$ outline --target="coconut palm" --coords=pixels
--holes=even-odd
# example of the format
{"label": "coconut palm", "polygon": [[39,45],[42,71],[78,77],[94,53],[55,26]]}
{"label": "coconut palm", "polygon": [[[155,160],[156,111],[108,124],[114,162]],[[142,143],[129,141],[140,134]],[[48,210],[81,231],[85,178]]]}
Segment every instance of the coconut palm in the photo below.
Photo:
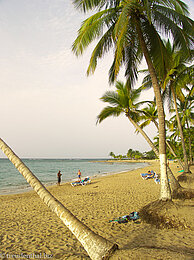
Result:
{"label": "coconut palm", "polygon": [[[97,123],[100,123],[105,119],[111,116],[115,116],[117,117],[124,113],[126,116],[136,129],[138,131],[139,131],[148,143],[158,157],[159,157],[159,153],[158,151],[151,140],[147,135],[137,123],[140,119],[141,118],[138,109],[142,102],[137,102],[138,99],[140,95],[142,89],[140,88],[132,90],[132,89],[127,86],[127,84],[124,85],[122,82],[117,81],[115,87],[116,87],[116,91],[107,91],[101,98],[102,101],[111,104],[111,106],[109,106],[105,107],[97,117]],[[161,194],[166,187],[170,190],[169,183],[167,183],[165,187],[162,187],[163,183],[161,181]],[[176,188],[180,187],[177,183]]]}
{"label": "coconut palm", "polygon": [[192,164],[193,159],[192,152],[192,145],[191,136],[192,138],[191,129],[191,125],[193,125],[194,121],[194,115],[193,111],[194,107],[194,102],[193,96],[194,90],[194,86],[192,86],[190,90],[189,88],[188,91],[187,95],[184,96],[184,99],[182,103],[180,99],[180,101],[179,114],[180,114],[181,122],[181,123],[187,132],[188,133],[189,147],[190,163]]}
{"label": "coconut palm", "polygon": [[111,153],[110,151],[109,156],[115,158],[115,155],[112,151]]}
{"label": "coconut palm", "polygon": [[170,59],[168,70],[162,81],[162,85],[163,89],[169,88],[168,89],[168,96],[167,94],[171,108],[173,104],[175,110],[177,123],[180,136],[182,145],[184,160],[184,169],[185,173],[189,172],[188,158],[186,150],[185,142],[183,133],[183,129],[178,111],[177,102],[178,97],[180,100],[184,101],[185,97],[184,98],[183,88],[187,90],[187,84],[189,84],[192,80],[192,76],[191,78],[190,74],[193,69],[193,66],[187,67],[185,64],[191,61],[192,57],[192,55],[185,55],[182,50],[178,49],[178,50],[167,41],[166,46],[167,51]]}
{"label": "coconut palm", "polygon": [[123,64],[125,65],[125,74],[128,80],[132,84],[137,78],[137,67],[144,55],[150,73],[158,110],[159,126],[159,149],[160,157],[161,179],[163,189],[161,192],[161,200],[167,200],[171,199],[170,190],[168,186],[166,153],[165,136],[165,117],[160,89],[157,78],[157,75],[153,64],[158,65],[163,65],[161,71],[164,70],[168,60],[163,43],[158,32],[160,29],[167,34],[171,33],[177,45],[179,45],[187,52],[192,40],[190,36],[193,32],[192,29],[193,21],[187,17],[187,6],[182,2],[178,0],[159,1],[140,1],[136,0],[130,1],[123,0],[111,1],[99,0],[95,1],[91,0],[73,0],[76,7],[86,12],[89,10],[98,10],[98,12],[84,21],[78,33],[78,36],[74,43],[72,48],[76,55],[82,54],[85,48],[95,39],[100,38],[92,54],[88,70],[88,74],[95,71],[97,64],[97,60],[110,50],[111,47],[114,47],[114,58],[112,66],[109,73],[109,77],[110,81],[114,81],[117,77],[120,69]]}
{"label": "coconut palm", "polygon": [[129,150],[128,148],[127,157],[131,159],[133,155],[133,150],[130,148]]}
{"label": "coconut palm", "polygon": [[[177,107],[177,112],[179,116],[180,123],[183,130],[182,132],[185,141],[185,136],[184,131],[187,131],[188,134],[187,134],[189,145],[189,150],[190,160],[192,163],[192,158],[191,139],[190,127],[193,123],[193,117],[194,119],[193,109],[193,95],[194,87],[190,88],[192,89],[188,89],[188,94],[183,96],[182,102],[181,100],[177,100],[176,109]],[[177,127],[176,121],[174,121],[175,117],[173,116],[170,121],[171,123],[171,128],[174,132],[175,137],[176,135],[179,136],[180,132],[176,130],[180,128]],[[175,113],[175,109],[171,109],[170,111]]]}
{"label": "coconut palm", "polygon": [[[143,120],[143,121],[140,125],[140,126],[142,129],[147,126],[152,122],[156,127],[158,130],[158,124],[157,119],[158,119],[156,106],[155,102],[145,102],[148,103],[148,106],[141,109],[141,110],[143,114],[141,117]],[[170,152],[178,161],[180,166],[183,168],[183,166],[180,160],[175,153],[175,152],[167,138],[166,139],[166,143]]]}
{"label": "coconut palm", "polygon": [[[185,65],[191,61],[193,56],[192,53],[188,55],[183,52],[180,48],[176,48],[175,45],[171,45],[169,39],[165,44],[166,50],[168,54],[168,60],[169,58],[168,66],[166,66],[166,71],[162,74],[158,65],[157,70],[157,74],[160,75],[159,80],[160,87],[164,90],[164,97],[168,99],[169,107],[175,106],[174,107],[176,114],[177,125],[181,139],[182,146],[183,150],[184,160],[184,171],[189,172],[188,160],[183,133],[183,131],[177,106],[177,99],[184,100],[184,95],[182,89],[188,89],[187,84],[190,84],[192,82],[193,70],[193,66],[188,67]],[[148,75],[143,79],[143,84],[144,88],[150,88],[151,84],[152,84],[150,75]],[[168,146],[172,152],[172,150],[169,145],[169,143],[167,143]]]}
{"label": "coconut palm", "polygon": [[63,222],[70,230],[76,237],[81,243],[91,258],[96,260],[108,258],[111,254],[111,253],[117,249],[117,245],[112,243],[100,236],[96,234],[85,225],[81,222],[67,209],[50,193],[32,172],[28,168],[20,159],[2,139],[0,139],[0,148],[5,154],[8,158],[18,170],[37,193],[42,200]]}

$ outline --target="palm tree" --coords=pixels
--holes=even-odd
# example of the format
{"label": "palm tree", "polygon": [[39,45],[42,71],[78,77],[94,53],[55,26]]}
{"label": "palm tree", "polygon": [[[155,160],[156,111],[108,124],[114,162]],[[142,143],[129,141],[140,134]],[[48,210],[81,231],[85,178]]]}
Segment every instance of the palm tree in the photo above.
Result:
{"label": "palm tree", "polygon": [[112,151],[111,153],[110,151],[109,156],[115,158],[115,155]]}
{"label": "palm tree", "polygon": [[[124,113],[125,115],[138,131],[140,132],[151,147],[157,156],[159,157],[159,153],[153,143],[147,135],[137,123],[140,119],[138,108],[142,103],[143,102],[135,103],[134,103],[139,97],[142,89],[141,88],[133,90],[127,87],[127,83],[125,86],[122,82],[117,81],[115,87],[116,87],[116,91],[107,91],[101,98],[101,100],[110,104],[112,105],[110,106],[105,107],[97,117],[97,123],[100,123],[105,119],[111,116],[115,116],[117,117]],[[161,194],[165,188],[169,189],[170,191],[169,183],[167,183],[165,187],[162,187],[162,181],[161,184]],[[162,176],[161,174],[161,178],[162,180]]]}
{"label": "palm tree", "polygon": [[38,179],[19,158],[4,141],[0,138],[0,148],[5,154],[8,158],[18,170],[37,193],[42,200],[63,222],[70,230],[76,237],[79,240],[90,257],[95,260],[108,258],[111,254],[113,252],[117,249],[117,245],[112,243],[100,236],[96,234],[85,225],[81,222],[67,209],[48,191]]}
{"label": "palm tree", "polygon": [[[181,139],[182,146],[183,150],[184,160],[184,171],[189,173],[188,159],[185,144],[183,133],[183,129],[181,123],[177,105],[177,99],[184,100],[183,88],[188,89],[186,85],[191,83],[192,79],[191,71],[193,74],[193,66],[187,67],[186,64],[192,61],[193,55],[189,55],[184,53],[180,48],[176,49],[175,45],[171,45],[169,40],[165,42],[164,41],[169,60],[168,65],[163,73],[160,72],[160,67],[156,68],[158,69],[157,73],[160,77],[159,78],[159,82],[160,86],[164,91],[164,97],[168,99],[169,107],[175,106],[174,107],[176,113],[177,125]],[[143,79],[143,84],[144,88],[150,88],[151,84],[152,84],[150,75],[148,75]],[[172,152],[172,148],[169,146],[169,142],[167,144]]]}
{"label": "palm tree", "polygon": [[180,100],[178,104],[176,105],[179,105],[178,110],[181,119],[181,123],[183,127],[186,131],[186,128],[188,133],[189,147],[190,163],[192,164],[193,159],[192,152],[191,143],[192,145],[191,138],[192,134],[191,133],[190,125],[193,124],[194,120],[194,115],[193,110],[194,108],[193,103],[193,99],[194,87],[193,85],[191,89],[188,89],[188,92],[186,96],[185,94],[183,101]]}
{"label": "palm tree", "polygon": [[176,117],[177,123],[180,136],[182,145],[184,160],[184,169],[185,173],[189,172],[188,158],[186,150],[185,142],[183,133],[183,129],[178,111],[177,103],[177,99],[184,101],[185,97],[184,98],[183,88],[187,90],[187,84],[191,83],[192,79],[193,78],[189,75],[193,68],[192,67],[194,66],[186,67],[188,66],[184,65],[192,60],[192,55],[185,55],[185,53],[181,50],[176,48],[170,44],[170,41],[167,41],[165,45],[167,50],[170,61],[166,75],[164,75],[161,83],[162,85],[163,90],[164,89],[168,88],[168,93],[167,97],[171,106],[171,108],[173,103],[176,115]]}
{"label": "palm tree", "polygon": [[[179,100],[177,100],[177,112],[179,116],[181,125],[183,130],[183,134],[182,132],[185,142],[185,147],[186,145],[186,141],[188,141],[189,145],[188,144],[189,148],[188,151],[190,158],[191,163],[192,161],[192,154],[191,143],[192,145],[191,138],[192,137],[191,130],[191,126],[193,123],[194,114],[193,113],[193,98],[190,94],[194,88],[192,88],[188,95],[184,97],[183,101]],[[169,128],[172,133],[172,135],[170,135],[179,141],[180,139],[181,141],[177,120],[174,119],[177,116],[172,116],[170,119],[168,124]],[[171,109],[170,112],[175,112],[175,109]]]}
{"label": "palm tree", "polygon": [[133,150],[130,148],[129,150],[128,148],[127,157],[131,159],[133,154]]}
{"label": "palm tree", "polygon": [[[157,110],[155,102],[145,102],[148,103],[148,106],[141,109],[141,112],[144,114],[140,117],[143,119],[143,123],[140,124],[140,126],[142,129],[147,126],[152,122],[156,127],[158,130],[158,124],[157,120],[158,118],[157,114]],[[167,138],[166,139],[166,143],[170,152],[178,161],[180,166],[183,168],[183,166],[180,160],[175,153],[174,150],[171,145]]]}
{"label": "palm tree", "polygon": [[[136,0],[132,1],[126,0],[109,1],[99,0],[95,1],[91,0],[74,0],[75,6],[85,12],[89,10],[97,10],[99,11],[83,22],[72,48],[76,55],[82,54],[85,48],[95,39],[100,38],[92,54],[88,70],[88,74],[95,71],[98,58],[102,58],[104,54],[108,52],[111,47],[114,47],[114,59],[109,74],[110,81],[115,81],[122,65],[125,64],[126,70],[125,74],[128,80],[132,84],[137,78],[137,68],[144,55],[150,73],[158,110],[159,126],[159,147],[162,190],[161,191],[161,200],[171,200],[170,189],[168,189],[167,167],[165,137],[165,117],[160,89],[157,78],[157,75],[153,64],[158,64],[163,65],[162,69],[165,70],[165,66],[168,61],[163,43],[158,32],[161,28],[164,33],[171,33],[177,45],[180,45],[183,50],[188,51],[191,41],[192,25],[193,21],[187,17],[187,6],[182,2],[178,0],[159,1],[140,1]],[[103,34],[105,28],[105,33]]]}

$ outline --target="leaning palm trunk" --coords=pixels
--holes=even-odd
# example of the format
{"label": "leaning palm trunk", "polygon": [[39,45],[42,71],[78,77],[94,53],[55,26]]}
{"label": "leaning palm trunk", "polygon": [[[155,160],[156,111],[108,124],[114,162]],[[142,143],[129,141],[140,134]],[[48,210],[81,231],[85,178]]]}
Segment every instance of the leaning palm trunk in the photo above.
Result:
{"label": "leaning palm trunk", "polygon": [[[166,145],[168,146],[169,150],[171,153],[177,160],[182,169],[183,169],[183,166],[180,159],[178,158],[173,149],[169,142],[166,140]],[[158,124],[154,119],[153,122],[155,125],[157,129],[159,129],[158,126]]]}
{"label": "leaning palm trunk", "polygon": [[96,234],[92,231],[85,225],[81,222],[67,209],[51,194],[37,178],[19,158],[4,141],[0,138],[0,147],[1,149],[18,170],[37,193],[44,202],[63,222],[70,230],[76,237],[81,243],[88,254],[91,258],[96,260],[103,259],[108,259],[111,254],[116,250],[118,246],[112,243],[100,236]]}
{"label": "leaning palm trunk", "polygon": [[160,199],[165,201],[166,200],[171,200],[171,193],[167,175],[167,165],[166,150],[166,146],[165,139],[166,141],[165,126],[165,118],[162,99],[161,94],[160,88],[158,84],[156,73],[151,60],[141,29],[140,24],[139,18],[137,16],[136,22],[136,26],[141,46],[148,68],[150,74],[155,95],[157,108],[158,112],[159,128],[159,154],[160,164],[161,182]]}
{"label": "leaning palm trunk", "polygon": [[173,149],[169,142],[166,140],[166,143],[169,149],[169,150],[176,159],[183,170],[184,167],[180,159],[178,158]]}
{"label": "leaning palm trunk", "polygon": [[[158,158],[159,158],[159,152],[158,150],[142,128],[129,116],[129,113],[127,116],[130,121],[134,126],[142,135],[148,143]],[[169,176],[171,182],[171,186],[173,192],[174,191],[180,188],[181,188],[181,186],[174,176],[169,166],[167,166],[167,174],[168,172],[167,176]]]}
{"label": "leaning palm trunk", "polygon": [[183,150],[184,160],[184,170],[186,173],[189,172],[188,160],[185,144],[184,140],[183,131],[180,119],[178,112],[178,110],[177,106],[175,93],[173,87],[171,87],[174,103],[176,114],[176,115],[178,126],[179,131],[181,139],[182,146]]}

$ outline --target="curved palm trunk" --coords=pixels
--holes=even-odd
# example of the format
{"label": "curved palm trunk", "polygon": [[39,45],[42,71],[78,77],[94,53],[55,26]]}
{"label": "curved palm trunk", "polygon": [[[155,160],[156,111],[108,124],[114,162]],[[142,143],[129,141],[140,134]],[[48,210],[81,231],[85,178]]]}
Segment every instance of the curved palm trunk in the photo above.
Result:
{"label": "curved palm trunk", "polygon": [[141,46],[148,68],[151,78],[154,91],[156,100],[156,104],[158,112],[159,128],[159,152],[160,166],[161,180],[161,184],[160,199],[165,201],[166,200],[171,200],[171,193],[167,175],[167,166],[166,149],[166,145],[165,120],[165,116],[164,112],[163,105],[160,88],[158,84],[156,73],[154,68],[145,42],[143,36],[141,29],[140,24],[139,18],[137,16],[136,22],[136,26]]}
{"label": "curved palm trunk", "polygon": [[184,139],[182,127],[180,119],[178,112],[177,104],[176,102],[176,98],[175,94],[174,89],[172,86],[171,89],[173,97],[176,114],[177,122],[178,123],[178,127],[181,139],[182,146],[183,150],[184,160],[184,170],[186,173],[189,172],[188,158],[187,156],[185,144]]}
{"label": "curved palm trunk", "polygon": [[[132,119],[131,118],[128,114],[127,116],[129,120],[134,126],[142,135],[148,143],[158,158],[159,158],[159,152],[158,150],[150,139],[142,128]],[[167,166],[167,174],[168,172],[167,176],[169,176],[171,183],[171,187],[173,191],[177,190],[178,188],[182,188],[181,187],[179,183],[174,176],[170,168],[170,167]]]}
{"label": "curved palm trunk", "polygon": [[166,140],[166,143],[169,149],[172,154],[176,159],[183,170],[184,167],[181,161],[177,156],[174,151],[169,142]]}
{"label": "curved palm trunk", "polygon": [[85,225],[81,222],[67,209],[51,194],[37,178],[19,158],[4,141],[0,138],[0,147],[1,149],[18,170],[37,193],[44,202],[63,222],[70,230],[76,237],[81,243],[88,254],[91,258],[96,260],[103,259],[108,259],[109,257],[118,247],[117,245],[112,243],[100,236],[96,234]]}

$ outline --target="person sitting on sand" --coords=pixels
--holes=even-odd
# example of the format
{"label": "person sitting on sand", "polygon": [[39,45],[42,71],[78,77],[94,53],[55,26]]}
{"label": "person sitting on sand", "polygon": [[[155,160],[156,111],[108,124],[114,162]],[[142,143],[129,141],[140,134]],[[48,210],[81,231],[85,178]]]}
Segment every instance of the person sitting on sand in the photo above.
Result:
{"label": "person sitting on sand", "polygon": [[62,175],[60,170],[57,174],[58,181],[58,185],[60,185],[61,181],[61,177]]}
{"label": "person sitting on sand", "polygon": [[81,173],[79,169],[77,174],[78,176],[78,181],[81,182]]}

